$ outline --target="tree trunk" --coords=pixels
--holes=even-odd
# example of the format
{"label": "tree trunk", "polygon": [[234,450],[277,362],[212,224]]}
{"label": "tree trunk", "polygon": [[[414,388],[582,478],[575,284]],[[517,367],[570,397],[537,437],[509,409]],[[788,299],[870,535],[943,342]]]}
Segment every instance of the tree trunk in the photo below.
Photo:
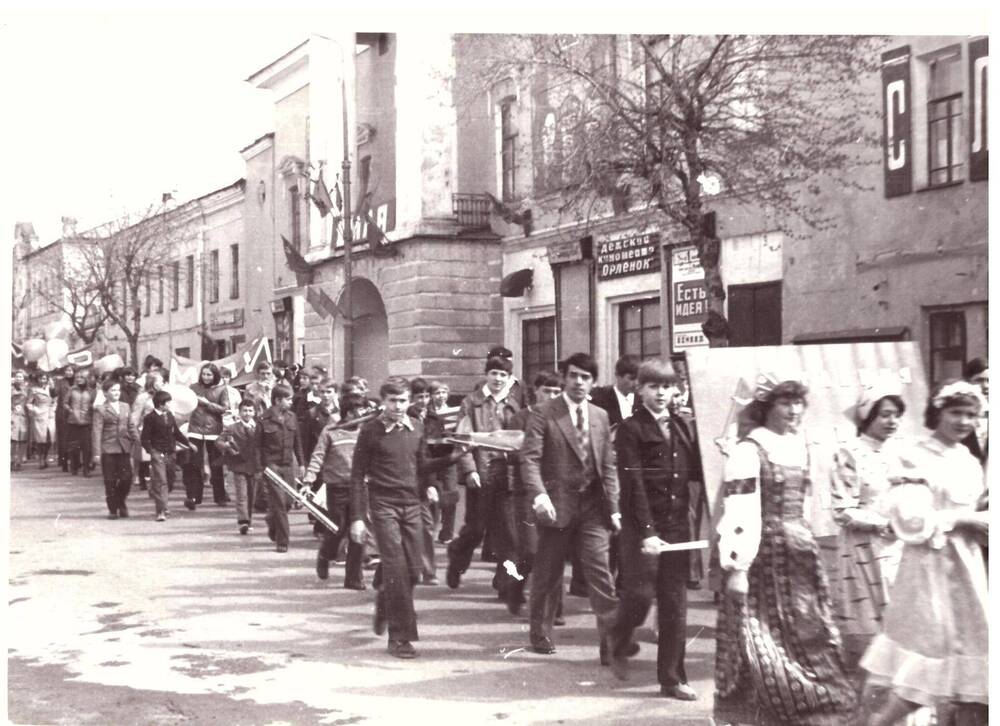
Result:
{"label": "tree trunk", "polygon": [[707,296],[708,317],[702,327],[711,347],[729,347],[729,327],[726,314],[725,304],[726,294],[719,267],[721,247],[719,238],[706,236],[699,225],[694,241],[705,276],[705,288]]}

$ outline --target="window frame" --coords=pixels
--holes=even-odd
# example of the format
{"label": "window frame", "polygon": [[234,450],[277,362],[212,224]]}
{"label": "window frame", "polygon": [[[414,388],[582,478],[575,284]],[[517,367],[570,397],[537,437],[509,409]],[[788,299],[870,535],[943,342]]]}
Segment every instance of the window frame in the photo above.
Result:
{"label": "window frame", "polygon": [[[936,363],[936,354],[940,352],[955,351],[959,352],[959,358],[943,358],[943,360],[960,360],[958,375],[961,376],[967,361],[968,349],[968,328],[965,311],[961,309],[946,309],[928,311],[928,357],[930,380],[932,386],[938,384],[942,380],[939,376]],[[961,341],[959,345],[945,345],[938,347],[935,343],[935,321],[947,319],[951,318],[958,321]]]}
{"label": "window frame", "polygon": [[[660,357],[662,353],[662,326],[663,328],[661,297],[657,294],[623,301],[616,303],[617,337],[617,351],[616,360],[627,354],[637,355],[643,360]],[[627,308],[638,305],[640,318],[638,328],[626,327],[625,317]],[[626,350],[625,345],[626,333],[639,331],[639,351]],[[656,330],[656,353],[645,351],[645,332]],[[656,325],[645,325],[645,312],[648,308],[656,311],[657,321]]]}
{"label": "window frame", "polygon": [[500,132],[499,137],[500,142],[499,157],[500,176],[501,184],[500,193],[502,201],[512,201],[516,198],[517,166],[517,141],[519,135],[515,121],[515,112],[516,96],[507,96],[498,103]]}
{"label": "window frame", "polygon": [[231,300],[239,298],[240,294],[239,265],[239,243],[230,244],[230,259],[231,271],[229,297]]}
{"label": "window frame", "polygon": [[[948,186],[964,181],[963,167],[966,163],[963,122],[964,115],[964,80],[960,80],[957,86],[949,86],[942,95],[935,95],[935,76],[941,63],[956,63],[953,70],[958,79],[964,79],[963,54],[958,46],[936,51],[926,58],[926,102],[924,107],[927,151],[926,160],[926,180],[928,189]],[[945,166],[934,166],[935,142],[934,132],[943,122],[946,133]],[[935,112],[943,103],[945,114],[939,118],[934,118]],[[945,178],[935,180],[935,174],[943,174]]]}
{"label": "window frame", "polygon": [[[521,377],[526,388],[532,388],[534,375],[538,372],[546,370],[556,370],[557,359],[556,342],[556,317],[554,313],[533,317],[525,317],[521,319],[520,333]],[[529,328],[536,325],[543,329],[546,324],[551,327],[551,338],[542,338],[540,333],[540,340],[530,345],[540,347],[551,342],[551,364],[547,365],[542,361],[548,361],[548,356],[540,357],[539,362],[529,363],[529,337],[528,333]]]}
{"label": "window frame", "polygon": [[301,203],[301,194],[297,185],[293,185],[288,189],[290,200],[290,218],[291,240],[292,245],[296,251],[302,252],[302,226]]}
{"label": "window frame", "polygon": [[219,302],[220,292],[220,257],[218,249],[209,250],[209,279],[208,302],[215,303]]}
{"label": "window frame", "polygon": [[165,285],[165,281],[163,265],[161,263],[158,267],[159,289],[157,311],[157,313],[163,313],[164,309]]}
{"label": "window frame", "polygon": [[186,274],[187,278],[186,283],[185,307],[193,307],[194,303],[194,293],[195,273],[194,254],[186,255]]}

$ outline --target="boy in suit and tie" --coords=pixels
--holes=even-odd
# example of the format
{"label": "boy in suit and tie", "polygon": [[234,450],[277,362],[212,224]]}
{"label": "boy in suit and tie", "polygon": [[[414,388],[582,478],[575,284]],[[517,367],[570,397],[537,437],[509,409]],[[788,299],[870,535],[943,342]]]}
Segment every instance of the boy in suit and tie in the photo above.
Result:
{"label": "boy in suit and tie", "polygon": [[690,566],[688,551],[660,552],[665,543],[685,542],[691,540],[689,480],[701,478],[699,452],[685,422],[671,413],[669,406],[677,390],[678,380],[671,366],[663,361],[647,361],[640,366],[638,374],[638,392],[642,406],[618,428],[615,439],[621,492],[622,528],[620,541],[622,578],[620,617],[609,633],[608,648],[615,674],[623,680],[627,672],[626,649],[634,629],[643,623],[655,596],[658,616],[657,675],[663,696],[683,700],[694,700],[697,696],[688,684],[684,665],[686,629],[686,592]]}
{"label": "boy in suit and tie", "polygon": [[159,390],[152,395],[153,410],[143,418],[140,443],[142,447],[150,456],[150,469],[151,473],[149,492],[155,503],[156,521],[165,521],[169,515],[167,500],[169,488],[169,482],[173,481],[176,465],[174,454],[177,441],[187,447],[193,446],[180,430],[172,414],[167,408],[167,403],[171,400],[171,396],[167,391]]}
{"label": "boy in suit and tie", "polygon": [[616,618],[618,603],[608,565],[608,552],[611,532],[620,530],[618,478],[608,416],[604,411],[586,400],[598,373],[596,362],[586,353],[575,353],[558,365],[564,382],[563,394],[537,407],[530,415],[520,456],[521,477],[535,514],[538,530],[538,545],[531,575],[530,612],[530,643],[535,652],[547,654],[556,652],[551,637],[567,555],[575,551],[579,556],[601,640]]}
{"label": "boy in suit and tie", "polygon": [[235,493],[238,530],[241,535],[245,535],[252,530],[252,515],[256,498],[258,477],[260,473],[259,458],[257,450],[257,437],[256,404],[252,399],[241,401],[238,410],[239,418],[225,427],[217,443],[218,448],[222,451],[227,484]]}

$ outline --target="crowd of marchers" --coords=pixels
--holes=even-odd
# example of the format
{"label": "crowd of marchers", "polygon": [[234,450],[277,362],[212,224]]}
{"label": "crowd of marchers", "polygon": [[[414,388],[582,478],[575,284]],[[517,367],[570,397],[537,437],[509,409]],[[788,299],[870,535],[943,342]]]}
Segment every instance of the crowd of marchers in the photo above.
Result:
{"label": "crowd of marchers", "polygon": [[[390,377],[374,393],[360,376],[338,384],[322,369],[261,362],[251,383],[237,390],[227,369],[205,363],[191,388],[193,411],[177,412],[161,361],[148,356],[141,372],[125,367],[99,376],[66,365],[52,381],[45,372],[17,370],[12,375],[11,468],[17,472],[30,462],[84,478],[100,465],[108,519],[129,518],[128,497],[133,489],[145,490],[155,505],[154,520],[166,523],[179,468],[185,510],[196,512],[208,487],[216,505],[234,508],[239,535],[252,535],[254,516],[262,513],[277,553],[288,552],[293,496],[267,479],[281,479],[322,505],[334,527],[315,522],[317,576],[325,581],[346,548],[343,587],[366,591],[366,570],[374,570],[374,632],[387,635],[392,657],[416,657],[415,585],[438,586],[436,546],[446,546],[445,584],[458,590],[478,548],[496,567],[492,587],[513,616],[527,607],[530,650],[547,656],[556,653],[567,563],[574,570],[569,594],[586,596],[596,619],[597,658],[619,679],[629,680],[629,662],[640,650],[635,636],[655,604],[656,670],[661,695],[678,700],[697,700],[685,670],[687,591],[700,586],[706,565],[722,573],[716,634],[715,711],[720,724],[892,724],[923,715],[942,724],[985,723],[988,693],[986,588],[988,365],[979,358],[968,365],[965,379],[939,384],[926,401],[906,401],[898,391],[869,388],[860,391],[855,413],[858,437],[837,451],[830,481],[810,481],[810,452],[800,430],[808,414],[809,389],[801,382],[763,373],[740,417],[740,438],[726,458],[721,508],[710,557],[703,558],[697,530],[706,505],[704,479],[687,386],[667,361],[622,357],[615,366],[613,385],[597,387],[599,369],[589,354],[575,353],[527,383],[514,378],[511,351],[497,346],[487,353],[481,382],[460,399],[443,382]],[[825,562],[808,523],[807,503],[815,487],[828,487],[840,533],[835,568]],[[893,441],[907,406],[924,406],[925,438],[904,444]],[[456,529],[456,512],[464,495],[464,522]]]}

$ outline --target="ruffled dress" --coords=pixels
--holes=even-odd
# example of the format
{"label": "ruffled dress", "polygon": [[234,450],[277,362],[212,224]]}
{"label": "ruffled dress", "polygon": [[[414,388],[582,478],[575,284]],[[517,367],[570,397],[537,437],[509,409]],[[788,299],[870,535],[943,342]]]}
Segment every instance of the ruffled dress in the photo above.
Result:
{"label": "ruffled dress", "polygon": [[857,694],[845,671],[826,575],[822,566],[819,547],[806,520],[804,506],[810,487],[807,449],[803,439],[792,434],[783,436],[759,427],[734,447],[726,464],[724,512],[718,528],[720,563],[726,570],[746,570],[750,589],[742,602],[727,593],[723,597],[718,619],[716,659],[716,720],[723,722],[840,726],[856,722]]}
{"label": "ruffled dress", "polygon": [[888,602],[889,590],[899,564],[903,546],[888,529],[889,519],[875,509],[876,502],[890,489],[890,472],[897,457],[898,447],[863,434],[836,453],[831,484],[831,497],[834,521],[839,525],[837,571],[832,577],[831,587],[833,591],[837,624],[846,644],[853,644],[853,652],[860,654],[873,636],[881,630],[883,613]]}
{"label": "ruffled dress", "polygon": [[[922,542],[904,545],[900,565],[883,618],[883,632],[876,636],[860,662],[872,684],[890,687],[900,698],[930,707],[941,702],[988,703],[988,655],[987,578],[982,551],[971,534],[961,529],[950,529],[953,516],[972,514],[984,490],[982,468],[966,447],[958,444],[948,445],[933,437],[921,441],[901,457],[902,473],[908,482],[922,482],[931,489],[935,515],[940,523],[935,532]],[[895,493],[904,489],[894,487],[880,501],[880,510],[889,513]],[[987,519],[987,511],[978,514]]]}

